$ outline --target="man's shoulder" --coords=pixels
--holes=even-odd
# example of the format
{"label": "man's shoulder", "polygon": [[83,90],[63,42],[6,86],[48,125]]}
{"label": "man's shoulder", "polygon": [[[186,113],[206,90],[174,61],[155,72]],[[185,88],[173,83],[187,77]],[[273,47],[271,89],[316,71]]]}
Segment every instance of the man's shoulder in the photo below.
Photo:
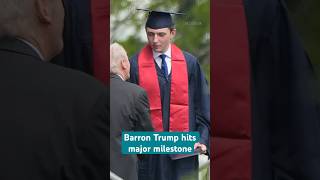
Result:
{"label": "man's shoulder", "polygon": [[136,84],[130,82],[126,82],[130,88],[131,89],[133,89],[131,90],[139,94],[142,93],[146,92],[145,91],[144,89]]}
{"label": "man's shoulder", "polygon": [[[35,99],[32,106],[38,107],[39,104],[44,103],[48,103],[53,106],[49,109],[61,107],[77,107],[73,109],[81,109],[81,112],[86,113],[96,104],[106,99],[106,88],[100,83],[92,77],[81,72],[45,62],[40,61],[40,60],[30,56],[18,54],[11,55],[10,53],[11,60],[6,54],[6,59],[2,59],[0,62],[0,79],[3,84],[11,87],[1,91],[1,92],[6,93],[8,97],[14,97],[18,96],[22,99],[29,99],[30,97]],[[20,86],[10,86],[12,84],[16,84]],[[36,103],[37,101],[42,103]]]}
{"label": "man's shoulder", "polygon": [[94,78],[89,75],[82,72],[62,67],[53,64],[43,69],[47,69],[49,73],[47,74],[48,78],[48,82],[46,85],[50,88],[49,93],[51,94],[53,93],[56,94],[52,96],[56,97],[60,102],[71,103],[75,103],[78,108],[82,109],[82,113],[88,113],[92,108],[99,109],[107,103],[107,93],[106,88],[103,84],[99,82]]}
{"label": "man's shoulder", "polygon": [[142,87],[141,87],[136,84],[130,82],[124,81],[122,81],[121,84],[122,87],[123,85],[124,90],[136,95],[138,95],[146,92],[145,91]]}
{"label": "man's shoulder", "polygon": [[[49,95],[52,95],[58,98],[75,99],[82,100],[86,101],[90,99],[95,99],[102,94],[106,94],[105,87],[103,84],[99,82],[93,77],[80,71],[45,62],[42,62],[38,60],[24,60],[27,62],[22,64],[28,69],[24,73],[30,72],[25,79],[28,80],[28,79],[37,85],[39,91],[45,92]],[[19,65],[18,61],[16,64]]]}
{"label": "man's shoulder", "polygon": [[[105,87],[100,82],[90,75],[83,72],[55,65],[52,64],[46,68],[50,69],[49,68],[51,69],[51,75],[55,75],[50,77],[52,81],[56,81],[57,82],[52,84],[56,84],[56,83],[65,85],[65,87],[69,87],[70,93],[75,93],[76,90],[79,95],[84,93],[85,94],[91,93],[92,94],[99,94],[103,92],[105,92]],[[49,73],[48,76],[50,76]]]}
{"label": "man's shoulder", "polygon": [[[13,72],[17,72],[17,75],[22,76],[24,80],[32,82],[40,88],[45,87],[49,93],[50,90],[58,92],[61,90],[65,93],[76,88],[80,91],[85,91],[87,86],[92,88],[90,89],[103,89],[103,85],[89,75],[82,72],[50,63],[41,61],[37,56],[29,52],[30,48],[26,46],[19,45],[13,44],[17,46],[22,46],[22,48],[14,51],[9,49],[13,49],[12,47],[0,49],[1,64],[1,68],[10,70]],[[6,74],[3,71],[2,74]]]}
{"label": "man's shoulder", "polygon": [[187,62],[192,63],[196,63],[197,62],[197,58],[192,54],[186,51],[182,51],[184,55]]}
{"label": "man's shoulder", "polygon": [[129,58],[130,60],[130,62],[137,62],[140,52],[140,51],[136,52],[135,54]]}
{"label": "man's shoulder", "polygon": [[65,81],[75,81],[75,84],[71,84],[74,85],[78,85],[83,86],[87,84],[93,85],[95,88],[95,86],[99,86],[102,87],[103,85],[97,80],[92,76],[81,71],[63,67],[58,65],[52,64],[49,65],[51,66],[47,68],[51,68],[52,72],[52,74],[56,73],[60,79],[60,80]]}

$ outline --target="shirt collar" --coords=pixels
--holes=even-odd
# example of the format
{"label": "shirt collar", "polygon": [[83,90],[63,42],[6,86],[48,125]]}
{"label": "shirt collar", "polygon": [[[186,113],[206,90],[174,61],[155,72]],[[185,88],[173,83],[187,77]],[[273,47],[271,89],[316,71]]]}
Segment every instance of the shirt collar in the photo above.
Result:
{"label": "shirt collar", "polygon": [[119,74],[115,74],[121,78],[121,80],[125,81],[123,77]]}
{"label": "shirt collar", "polygon": [[37,48],[29,42],[23,39],[19,38],[16,38],[19,40],[23,42],[29,46],[37,53],[40,58],[40,59],[44,61],[44,59],[41,53],[38,48]]}
{"label": "shirt collar", "polygon": [[157,52],[153,51],[153,55],[154,59],[158,58],[160,56],[158,55],[165,54],[167,58],[168,56],[171,60],[171,44],[169,44],[169,46],[166,52],[162,53]]}

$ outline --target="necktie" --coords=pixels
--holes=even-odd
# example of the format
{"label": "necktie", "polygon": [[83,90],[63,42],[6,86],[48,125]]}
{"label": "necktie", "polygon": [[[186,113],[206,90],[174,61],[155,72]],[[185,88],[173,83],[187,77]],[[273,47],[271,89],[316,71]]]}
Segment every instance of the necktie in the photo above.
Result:
{"label": "necktie", "polygon": [[162,54],[158,56],[162,59],[161,68],[162,72],[166,79],[167,79],[168,75],[168,70],[167,65],[165,60],[166,56],[167,55]]}

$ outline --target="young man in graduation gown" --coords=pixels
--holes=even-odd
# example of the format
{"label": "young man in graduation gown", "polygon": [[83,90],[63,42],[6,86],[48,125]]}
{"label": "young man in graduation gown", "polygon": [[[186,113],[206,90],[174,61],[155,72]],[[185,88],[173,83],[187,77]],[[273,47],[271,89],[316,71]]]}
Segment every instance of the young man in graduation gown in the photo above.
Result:
{"label": "young man in graduation gown", "polygon": [[[150,11],[145,28],[148,40],[148,44],[144,47],[135,55],[131,59],[130,81],[140,85],[146,90],[150,103],[152,124],[156,132],[168,131],[170,132],[177,131],[181,132],[198,131],[200,134],[200,142],[195,144],[195,148],[199,148],[204,154],[209,147],[210,116],[209,107],[209,94],[207,82],[196,58],[189,53],[182,50],[171,42],[176,33],[170,13],[166,12]],[[192,179],[198,179],[198,156],[193,156],[184,158],[176,159],[169,155],[151,155],[139,162],[139,179],[144,180],[176,180],[188,175],[193,175]]]}

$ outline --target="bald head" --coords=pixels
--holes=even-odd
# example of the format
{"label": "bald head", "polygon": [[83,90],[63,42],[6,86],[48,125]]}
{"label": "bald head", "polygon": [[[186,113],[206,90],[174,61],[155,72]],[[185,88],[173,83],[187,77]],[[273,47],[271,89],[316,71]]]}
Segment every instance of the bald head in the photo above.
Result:
{"label": "bald head", "polygon": [[127,54],[125,50],[121,45],[117,43],[114,43],[110,45],[110,73],[117,74],[119,75],[125,80],[129,79],[130,75],[130,65]]}
{"label": "bald head", "polygon": [[19,38],[23,39],[27,41],[36,47],[41,53],[46,60],[48,60],[59,53],[60,53],[63,47],[62,35],[63,31],[64,15],[64,11],[63,7],[62,0],[0,0],[0,37],[7,36]]}
{"label": "bald head", "polygon": [[0,19],[1,24],[0,25],[0,36],[4,36],[13,35],[11,36],[18,34],[18,31],[22,29],[22,27],[25,27],[27,23],[30,23],[33,12],[31,2],[33,0],[0,0],[0,10],[1,14]]}

